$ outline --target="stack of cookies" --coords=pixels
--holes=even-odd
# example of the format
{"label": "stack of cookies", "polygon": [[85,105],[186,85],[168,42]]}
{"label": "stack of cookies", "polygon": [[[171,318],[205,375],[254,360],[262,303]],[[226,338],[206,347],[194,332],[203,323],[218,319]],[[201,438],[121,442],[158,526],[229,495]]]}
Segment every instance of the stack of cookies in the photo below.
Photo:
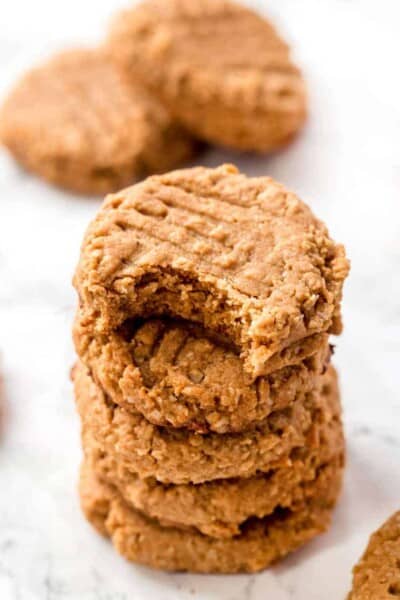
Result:
{"label": "stack of cookies", "polygon": [[330,364],[329,333],[341,333],[340,302],[348,267],[343,248],[332,241],[325,227],[296,196],[268,177],[248,178],[230,165],[215,169],[195,168],[154,177],[107,198],[85,236],[74,281],[80,299],[73,333],[79,360],[73,372],[76,401],[81,420],[84,456],[80,484],[82,507],[89,520],[127,559],[161,569],[203,572],[253,572],[267,567],[327,528],[341,485],[344,449],[340,402],[335,371]]}

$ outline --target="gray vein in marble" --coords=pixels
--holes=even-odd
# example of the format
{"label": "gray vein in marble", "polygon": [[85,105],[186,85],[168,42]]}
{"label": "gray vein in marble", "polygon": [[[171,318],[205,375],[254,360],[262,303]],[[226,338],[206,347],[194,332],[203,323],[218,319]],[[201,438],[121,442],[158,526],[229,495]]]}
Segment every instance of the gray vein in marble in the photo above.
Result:
{"label": "gray vein in marble", "polygon": [[363,424],[359,424],[352,427],[348,437],[353,440],[358,437],[363,437],[374,438],[380,441],[389,446],[393,447],[400,448],[400,438],[396,436],[386,433],[382,432],[371,427]]}

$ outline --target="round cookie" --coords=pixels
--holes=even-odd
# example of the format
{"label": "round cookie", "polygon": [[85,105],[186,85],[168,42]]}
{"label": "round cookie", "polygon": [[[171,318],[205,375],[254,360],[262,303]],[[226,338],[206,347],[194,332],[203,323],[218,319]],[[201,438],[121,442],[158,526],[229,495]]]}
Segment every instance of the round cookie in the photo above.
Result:
{"label": "round cookie", "polygon": [[[154,426],[139,413],[130,412],[112,403],[95,383],[81,363],[74,369],[75,396],[82,423],[83,436],[87,429],[99,445],[121,465],[142,478],[152,477],[165,483],[199,483],[215,479],[238,477],[248,477],[270,469],[271,463],[286,462],[287,454],[295,448],[304,446],[314,423],[327,421],[341,412],[338,394],[326,394],[317,390],[296,401],[293,406],[273,413],[255,428],[248,432],[233,434],[215,434],[201,435],[182,429],[173,429]],[[332,369],[323,378],[326,386],[334,385],[335,374]]]}
{"label": "round cookie", "polygon": [[327,529],[330,523],[332,511],[340,491],[342,476],[342,466],[334,463],[321,470],[317,479],[309,484],[311,489],[308,499],[289,509],[278,508],[274,513],[263,519],[252,518],[243,524],[239,535],[228,539],[216,539],[191,530],[187,531],[172,527],[165,527],[128,506],[114,488],[99,481],[84,462],[81,474],[80,486],[81,506],[88,520],[102,533],[111,538],[116,549],[127,559],[144,565],[169,571],[187,571],[203,573],[221,573],[256,572],[283,558],[291,552]]}
{"label": "round cookie", "polygon": [[101,194],[119,189],[151,173],[166,171],[192,155],[195,144],[173,120],[165,108],[139,84],[127,80],[120,70],[102,50],[79,49],[64,52],[26,74],[7,98],[0,112],[0,140],[26,168],[53,183],[78,192]]}
{"label": "round cookie", "polygon": [[270,23],[252,11],[228,0],[148,0],[121,14],[111,27],[108,45],[114,58],[127,72],[139,77],[147,87],[157,93],[174,115],[193,134],[206,141],[243,150],[265,152],[286,144],[300,129],[306,117],[306,95],[304,82],[299,71],[292,63],[288,46],[278,35]]}
{"label": "round cookie", "polygon": [[79,322],[85,337],[83,347],[77,342],[77,351],[85,362],[85,346],[96,336],[101,344],[107,344],[107,336],[132,320],[165,315],[201,324],[204,328],[228,341],[240,355],[246,370],[253,378],[301,361],[321,347],[323,335],[327,332],[340,333],[340,305],[343,282],[349,270],[343,247],[332,242],[325,227],[296,196],[268,177],[249,178],[227,165],[216,169],[194,168],[156,176],[108,198],[87,231],[74,281],[80,300]]}
{"label": "round cookie", "polygon": [[101,387],[113,402],[141,413],[152,423],[157,425],[189,428],[199,433],[215,432],[222,433],[243,431],[263,420],[272,412],[292,404],[298,395],[311,391],[317,384],[319,377],[329,361],[330,352],[326,335],[323,339],[323,343],[313,356],[306,358],[297,365],[286,367],[255,381],[243,370],[242,362],[237,354],[225,344],[209,335],[201,328],[192,324],[168,319],[150,319],[142,323],[126,323],[121,330],[111,333],[104,341],[96,337],[86,339],[86,328],[80,325],[78,313],[74,329],[74,336],[78,353],[85,358],[85,362],[97,384]]}
{"label": "round cookie", "polygon": [[344,444],[342,424],[339,416],[333,416],[330,422],[315,424],[304,448],[297,448],[288,455],[285,465],[281,460],[275,469],[273,464],[268,472],[247,478],[224,479],[195,485],[165,485],[153,479],[141,479],[116,462],[114,458],[100,447],[88,430],[83,434],[83,446],[85,461],[100,480],[114,486],[129,505],[148,516],[164,524],[187,528],[194,528],[206,535],[218,538],[229,538],[239,534],[241,524],[251,517],[262,518],[272,513],[277,506],[288,508],[305,500],[309,488],[308,484],[316,478],[323,467],[334,460],[341,461],[344,454]]}
{"label": "round cookie", "polygon": [[400,510],[386,521],[382,527],[372,535],[366,550],[360,561],[353,570],[353,588],[347,600],[394,600],[400,597]]}

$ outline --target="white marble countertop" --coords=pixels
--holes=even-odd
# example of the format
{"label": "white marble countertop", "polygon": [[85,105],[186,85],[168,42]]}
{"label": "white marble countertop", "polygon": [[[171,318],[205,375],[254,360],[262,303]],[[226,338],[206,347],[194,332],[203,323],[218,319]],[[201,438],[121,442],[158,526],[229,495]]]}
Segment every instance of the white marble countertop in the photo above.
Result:
{"label": "white marble countertop", "polygon": [[[365,545],[369,533],[400,505],[400,81],[398,73],[400,5],[398,1],[332,0],[328,3],[317,0],[260,0],[252,4],[267,8],[291,41],[310,87],[311,117],[304,134],[290,148],[271,158],[251,158],[213,150],[200,159],[211,166],[224,161],[235,162],[249,174],[271,174],[299,193],[329,225],[336,239],[346,243],[353,270],[345,291],[344,315],[346,331],[338,341],[335,361],[340,369],[348,444],[348,465],[345,488],[331,531],[273,569],[255,576],[214,577],[164,574],[129,565],[113,551],[111,545],[94,533],[79,512],[76,484],[80,456],[78,424],[68,375],[74,356],[69,332],[76,299],[70,283],[83,231],[100,204],[98,199],[78,198],[49,187],[19,170],[4,154],[0,155],[0,346],[2,372],[0,438],[0,600],[254,600],[343,600],[350,583],[350,570]],[[0,84],[3,91],[16,73],[50,47],[98,39],[111,9],[123,2],[70,0],[63,2],[14,0],[0,7]]]}

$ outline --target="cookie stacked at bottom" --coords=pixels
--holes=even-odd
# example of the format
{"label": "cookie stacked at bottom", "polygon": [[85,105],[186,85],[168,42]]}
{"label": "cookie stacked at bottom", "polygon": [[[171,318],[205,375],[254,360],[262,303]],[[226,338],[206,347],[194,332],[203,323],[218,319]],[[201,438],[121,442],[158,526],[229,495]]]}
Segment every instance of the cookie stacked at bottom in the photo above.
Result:
{"label": "cookie stacked at bottom", "polygon": [[[322,378],[323,382],[318,396],[308,399],[310,412],[298,423],[281,414],[275,415],[257,431],[239,434],[208,434],[197,441],[199,434],[184,432],[176,433],[143,423],[143,419],[111,405],[83,366],[78,365],[74,374],[76,398],[83,424],[82,435],[85,458],[81,474],[80,490],[83,509],[88,519],[101,533],[110,536],[117,549],[128,559],[167,570],[210,572],[256,571],[279,559],[328,527],[341,484],[344,448],[336,377],[332,368]],[[204,461],[210,458],[212,474],[220,466],[213,461],[228,460],[228,472],[233,475],[234,467],[229,455],[245,460],[249,453],[246,447],[251,441],[254,446],[254,456],[249,459],[251,476],[212,479],[196,483],[171,483],[176,468],[175,482],[188,479],[193,456],[193,469],[200,464],[205,471]],[[216,435],[222,438],[213,456],[210,437]],[[293,446],[288,440],[288,431],[298,427],[292,438]],[[193,479],[206,478],[194,472]],[[236,451],[232,452],[232,444],[238,444]],[[238,463],[238,474],[242,469],[242,464]]]}
{"label": "cookie stacked at bottom", "polygon": [[[324,228],[298,200],[269,178],[247,179],[229,166],[217,170],[195,169],[155,178],[109,198],[87,232],[75,281],[81,299],[73,334],[80,361],[74,369],[75,396],[81,420],[84,455],[80,488],[83,511],[97,529],[111,538],[117,549],[130,560],[167,570],[207,572],[253,572],[266,567],[327,528],[341,485],[344,450],[340,403],[335,371],[330,365],[329,331],[339,330],[341,285],[348,268],[340,248],[331,243]],[[252,293],[239,294],[244,266],[250,273],[271,272],[265,291],[252,284]],[[296,280],[296,295],[283,296]],[[275,286],[275,301],[271,300],[270,284]],[[226,302],[216,300],[223,289]],[[304,278],[295,279],[298,265]],[[260,339],[261,329],[271,341]],[[273,310],[275,326],[267,315]]]}

